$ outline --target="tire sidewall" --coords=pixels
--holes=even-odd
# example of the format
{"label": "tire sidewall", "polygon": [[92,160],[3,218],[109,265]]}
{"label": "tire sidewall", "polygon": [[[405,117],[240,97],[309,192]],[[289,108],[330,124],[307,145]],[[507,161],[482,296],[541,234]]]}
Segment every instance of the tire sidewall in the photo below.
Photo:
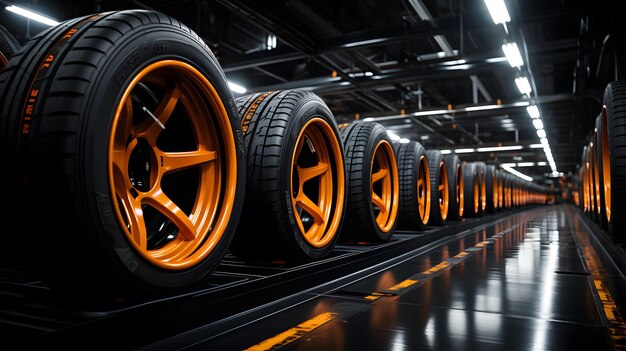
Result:
{"label": "tire sidewall", "polygon": [[[136,28],[133,33],[124,37],[118,47],[110,56],[116,58],[107,61],[99,67],[98,76],[87,95],[92,97],[86,104],[89,108],[84,115],[90,117],[85,119],[78,153],[85,172],[85,179],[94,181],[87,189],[93,189],[93,193],[84,194],[87,198],[87,203],[92,204],[90,213],[94,220],[87,222],[101,224],[87,229],[99,232],[100,242],[96,242],[107,255],[110,262],[124,273],[139,277],[150,285],[166,287],[190,284],[207,274],[221,259],[231,239],[243,201],[245,173],[241,171],[245,163],[240,125],[233,96],[218,65],[210,52],[187,33],[155,24]],[[211,254],[201,263],[187,270],[168,273],[151,265],[137,253],[129,243],[116,218],[108,174],[108,143],[116,107],[130,82],[141,70],[152,63],[167,59],[172,59],[182,61],[196,68],[208,79],[220,96],[228,114],[236,145],[237,159],[237,189],[233,206],[232,219],[224,233],[224,237],[214,249],[215,254]]]}
{"label": "tire sidewall", "polygon": [[[305,257],[318,258],[327,256],[333,249],[339,237],[345,211],[347,197],[345,193],[346,186],[345,182],[346,176],[344,156],[340,160],[335,160],[335,154],[330,149],[329,152],[335,163],[340,161],[343,165],[343,173],[339,174],[338,169],[334,169],[336,182],[338,177],[343,177],[344,181],[343,192],[343,202],[332,209],[330,220],[335,216],[340,204],[342,211],[336,233],[332,239],[323,247],[316,247],[307,242],[303,236],[297,224],[291,201],[292,196],[290,193],[291,189],[292,159],[298,139],[305,125],[314,118],[322,118],[332,129],[338,145],[340,153],[344,155],[344,149],[342,139],[333,115],[329,108],[317,97],[308,97],[297,103],[290,117],[280,155],[279,189],[283,189],[284,193],[278,195],[281,206],[285,210],[280,212],[277,219],[278,229],[282,232],[280,236],[285,239],[284,244],[293,249],[290,254],[300,255],[295,253],[302,253]],[[335,199],[338,194],[332,194]]]}

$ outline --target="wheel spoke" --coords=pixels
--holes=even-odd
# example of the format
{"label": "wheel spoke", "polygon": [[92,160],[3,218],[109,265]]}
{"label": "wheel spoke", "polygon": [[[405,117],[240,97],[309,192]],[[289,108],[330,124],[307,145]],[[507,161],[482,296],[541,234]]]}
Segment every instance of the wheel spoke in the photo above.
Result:
{"label": "wheel spoke", "polygon": [[420,190],[423,185],[423,180],[422,178],[418,178],[417,184],[418,190],[419,188]]}
{"label": "wheel spoke", "polygon": [[378,207],[381,211],[386,210],[385,202],[375,193],[372,193],[372,203]]}
{"label": "wheel spoke", "polygon": [[388,174],[389,173],[387,169],[382,169],[377,172],[373,174],[372,175],[372,183],[374,183],[386,177]]}
{"label": "wheel spoke", "polygon": [[[154,111],[150,112],[157,118],[162,125],[165,125],[171,116],[179,100],[181,92],[181,87],[179,82],[167,90],[159,104]],[[143,123],[136,127],[138,136],[151,140],[156,141],[156,137],[160,134],[163,128],[150,117],[146,119]]]}
{"label": "wheel spoke", "polygon": [[140,249],[147,249],[147,231],[144,223],[143,212],[141,205],[142,198],[141,194],[136,197],[132,196],[130,190],[132,186],[120,168],[116,163],[113,172],[115,188],[115,192],[121,203],[121,209],[129,223],[129,230],[132,240],[137,244]]}
{"label": "wheel spoke", "polygon": [[164,173],[174,170],[178,170],[195,166],[218,159],[217,158],[217,151],[201,150],[198,151],[184,152],[171,152],[158,154],[159,160],[162,166]]}
{"label": "wheel spoke", "polygon": [[157,189],[149,193],[146,198],[146,202],[173,222],[178,229],[178,234],[188,241],[193,241],[196,237],[196,228],[194,224],[190,219],[167,195],[163,193],[161,189],[157,187]]}
{"label": "wheel spoke", "polygon": [[309,197],[304,194],[305,193],[300,192],[300,194],[296,198],[296,205],[300,207],[313,217],[315,223],[321,224],[324,223],[324,220],[322,212],[318,205],[311,201]]}
{"label": "wheel spoke", "polygon": [[322,175],[327,172],[329,168],[329,164],[320,161],[317,165],[310,167],[302,168],[298,165],[297,168],[298,175],[301,184],[305,183],[305,182],[314,178]]}

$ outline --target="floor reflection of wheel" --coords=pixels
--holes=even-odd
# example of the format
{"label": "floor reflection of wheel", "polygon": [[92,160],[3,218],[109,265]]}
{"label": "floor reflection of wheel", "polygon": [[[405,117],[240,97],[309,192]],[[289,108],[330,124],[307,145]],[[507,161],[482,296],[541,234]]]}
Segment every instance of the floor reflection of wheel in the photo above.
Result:
{"label": "floor reflection of wheel", "polygon": [[448,214],[448,218],[452,220],[459,220],[463,218],[464,214],[464,189],[462,165],[458,156],[453,154],[444,155],[443,159],[447,169],[450,193],[450,197]]}
{"label": "floor reflection of wheel", "polygon": [[395,150],[398,161],[400,188],[400,203],[397,228],[404,230],[421,230],[425,229],[430,217],[430,206],[431,196],[429,168],[429,164],[424,147],[419,142],[411,141],[408,143],[395,143]]}
{"label": "floor reflection of wheel", "polygon": [[449,213],[450,193],[447,168],[443,158],[443,154],[438,150],[427,150],[426,153],[429,163],[431,196],[430,217],[429,224],[436,225],[445,225]]}
{"label": "floor reflection of wheel", "polygon": [[342,238],[351,241],[363,241],[384,242],[390,240],[397,223],[397,218],[399,199],[398,167],[391,139],[382,125],[375,122],[363,122],[355,121],[342,130],[341,134],[344,145],[345,158],[347,175],[347,202],[346,215],[342,229]]}
{"label": "floor reflection of wheel", "polygon": [[626,81],[620,80],[609,83],[605,90],[603,99],[602,120],[602,130],[606,132],[601,139],[602,151],[601,163],[604,195],[604,207],[608,223],[609,232],[615,242],[622,244],[626,243],[626,174],[623,170],[626,159],[626,133],[623,126],[626,125]]}
{"label": "floor reflection of wheel", "polygon": [[[32,267],[42,271],[48,279],[74,295],[88,289],[93,295],[101,292],[151,294],[176,293],[202,286],[225,254],[238,222],[243,203],[246,170],[239,121],[233,96],[222,71],[211,51],[193,32],[173,19],[155,12],[132,10],[105,13],[67,21],[34,38],[9,64],[2,77],[15,65],[20,66],[0,88],[5,98],[1,115],[9,121],[0,131],[4,138],[17,147],[10,153],[18,158],[6,160],[15,172],[10,175],[19,181],[18,192],[12,194],[22,212],[28,212],[28,218],[23,221],[25,257]],[[63,235],[50,235],[56,230]]]}
{"label": "floor reflection of wheel", "polygon": [[303,90],[269,92],[242,97],[237,100],[241,115],[248,163],[248,178],[244,217],[230,250],[236,255],[243,258],[284,259],[294,260],[321,259],[330,255],[338,239],[346,207],[346,179],[343,147],[336,120],[327,106],[317,95]]}

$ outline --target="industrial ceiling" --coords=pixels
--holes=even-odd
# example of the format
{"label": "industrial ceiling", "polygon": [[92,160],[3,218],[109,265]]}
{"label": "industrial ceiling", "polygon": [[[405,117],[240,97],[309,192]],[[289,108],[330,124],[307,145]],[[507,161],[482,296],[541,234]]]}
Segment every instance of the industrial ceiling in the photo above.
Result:
{"label": "industrial ceiling", "polygon": [[[399,137],[416,140],[428,148],[457,152],[462,159],[509,165],[539,182],[552,183],[559,172],[567,175],[575,171],[584,145],[602,105],[602,92],[607,83],[620,77],[619,55],[622,50],[614,3],[605,1],[529,0],[504,0],[511,21],[495,24],[483,0],[282,0],[260,1],[226,0],[165,0],[143,1],[121,0],[41,0],[37,1],[2,1],[6,5],[15,4],[26,7],[60,21],[96,12],[134,8],[157,10],[177,18],[197,32],[212,48],[230,81],[246,88],[246,93],[283,89],[311,89],[325,100],[340,123],[361,119],[378,121]],[[2,10],[0,22],[23,43],[46,27]],[[508,43],[516,43],[523,61],[513,68],[501,48]],[[517,86],[516,78],[526,77],[531,91],[524,94]],[[539,118],[530,118],[528,108],[532,105],[538,106]],[[544,147],[548,143],[556,167],[551,167]],[[545,131],[544,146],[541,142],[539,128]]]}

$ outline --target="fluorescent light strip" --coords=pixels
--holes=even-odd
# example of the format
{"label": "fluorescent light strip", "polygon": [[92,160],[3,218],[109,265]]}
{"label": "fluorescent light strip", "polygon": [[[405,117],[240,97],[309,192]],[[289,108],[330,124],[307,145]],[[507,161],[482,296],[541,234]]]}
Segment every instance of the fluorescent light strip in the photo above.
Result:
{"label": "fluorescent light strip", "polygon": [[447,155],[445,154],[451,154],[452,150],[446,149],[442,150],[440,150],[441,154]]}
{"label": "fluorescent light strip", "polygon": [[[465,108],[465,111],[474,111],[489,110],[501,108],[501,106],[499,105],[484,105],[482,106],[473,106]],[[445,111],[448,112],[450,111]]]}
{"label": "fluorescent light strip", "polygon": [[541,161],[542,162],[538,162],[537,165],[538,166],[546,166],[547,164],[547,162]]}
{"label": "fluorescent light strip", "polygon": [[543,123],[541,120],[542,119],[533,119],[533,124],[534,126],[537,130],[542,129],[544,128]]}
{"label": "fluorescent light strip", "polygon": [[514,146],[509,146],[491,147],[487,147],[477,148],[476,151],[479,152],[485,152],[500,151],[519,150],[523,148],[522,146],[518,145],[512,145]]}
{"label": "fluorescent light strip", "polygon": [[242,94],[247,92],[247,89],[244,87],[235,83],[228,81],[228,84],[230,88],[233,92]]}
{"label": "fluorescent light strip", "polygon": [[508,43],[502,45],[502,49],[511,67],[516,67],[518,68],[525,65],[518,47],[516,43]]}
{"label": "fluorescent light strip", "polygon": [[533,178],[518,171],[506,165],[501,165],[502,168],[510,173],[515,175],[527,181],[533,181]]}
{"label": "fluorescent light strip", "polygon": [[535,163],[533,162],[519,162],[518,164],[517,162],[517,167],[531,167],[535,166]]}
{"label": "fluorescent light strip", "polygon": [[530,147],[529,148],[533,149],[538,148],[543,148],[543,144],[532,144],[528,146]]}
{"label": "fluorescent light strip", "polygon": [[473,148],[462,148],[458,149],[455,149],[454,151],[456,154],[469,153],[475,152],[475,149]]}
{"label": "fluorescent light strip", "polygon": [[538,131],[537,129],[537,134],[540,138],[544,138],[546,137],[546,133],[544,129],[539,129]]}
{"label": "fluorescent light strip", "polygon": [[503,0],[484,0],[486,6],[495,24],[505,23],[510,21],[510,16]]}
{"label": "fluorescent light strip", "polygon": [[22,16],[38,22],[50,26],[55,26],[61,23],[48,17],[36,13],[18,6],[11,5],[5,7],[5,10]]}
{"label": "fluorescent light strip", "polygon": [[530,117],[533,118],[538,118],[540,117],[540,113],[538,108],[536,105],[532,105],[527,107],[527,111]]}
{"label": "fluorescent light strip", "polygon": [[532,91],[532,89],[529,82],[527,77],[517,77],[519,78],[515,78],[515,82],[521,94],[529,95]]}

